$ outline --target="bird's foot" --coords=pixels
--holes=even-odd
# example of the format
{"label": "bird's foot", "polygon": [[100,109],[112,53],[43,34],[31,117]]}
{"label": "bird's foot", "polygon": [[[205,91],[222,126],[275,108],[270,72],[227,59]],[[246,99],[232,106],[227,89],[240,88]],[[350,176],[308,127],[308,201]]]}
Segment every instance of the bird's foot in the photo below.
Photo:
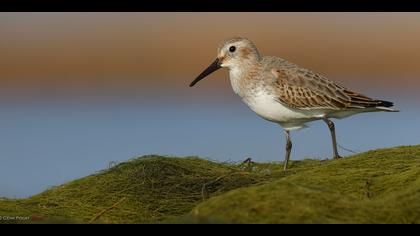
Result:
{"label": "bird's foot", "polygon": [[337,154],[338,155],[334,155],[333,159],[339,159],[343,158],[343,157]]}

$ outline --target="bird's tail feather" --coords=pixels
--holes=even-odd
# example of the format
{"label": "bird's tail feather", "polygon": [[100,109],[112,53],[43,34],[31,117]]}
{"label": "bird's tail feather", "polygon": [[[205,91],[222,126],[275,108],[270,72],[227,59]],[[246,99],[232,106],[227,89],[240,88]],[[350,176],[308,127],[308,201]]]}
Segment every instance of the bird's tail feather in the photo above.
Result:
{"label": "bird's tail feather", "polygon": [[387,107],[376,107],[377,109],[381,111],[392,112],[400,112],[400,110],[395,109]]}
{"label": "bird's tail feather", "polygon": [[394,112],[399,112],[399,110],[392,108],[394,106],[393,102],[380,100],[377,100],[378,104],[376,107],[378,109],[383,111]]}
{"label": "bird's tail feather", "polygon": [[345,90],[344,93],[348,96],[350,97],[350,105],[351,107],[360,108],[375,108],[381,111],[398,112],[398,110],[392,108],[390,108],[394,106],[393,102],[383,100],[379,100],[373,99],[363,95],[349,90]]}

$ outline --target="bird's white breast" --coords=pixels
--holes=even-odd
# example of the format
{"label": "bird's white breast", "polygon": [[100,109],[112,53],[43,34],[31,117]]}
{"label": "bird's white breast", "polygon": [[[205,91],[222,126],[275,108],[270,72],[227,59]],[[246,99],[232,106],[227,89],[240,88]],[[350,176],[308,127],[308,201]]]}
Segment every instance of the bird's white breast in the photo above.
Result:
{"label": "bird's white breast", "polygon": [[278,123],[287,129],[296,129],[304,127],[304,123],[310,121],[321,118],[324,114],[319,114],[313,111],[309,111],[301,110],[290,108],[277,101],[275,97],[271,94],[266,92],[267,91],[260,90],[250,97],[244,97],[243,100],[249,107],[253,111],[263,118],[273,122]]}
{"label": "bird's white breast", "polygon": [[233,91],[237,94],[240,95],[240,87],[239,83],[242,75],[243,74],[240,68],[236,67],[232,68],[229,71],[230,80]]}
{"label": "bird's white breast", "polygon": [[263,91],[259,91],[250,98],[243,99],[246,104],[256,113],[266,119],[277,122],[285,122],[293,119],[303,118],[307,117],[303,114],[295,111],[285,106],[279,102],[275,100],[274,96]]}

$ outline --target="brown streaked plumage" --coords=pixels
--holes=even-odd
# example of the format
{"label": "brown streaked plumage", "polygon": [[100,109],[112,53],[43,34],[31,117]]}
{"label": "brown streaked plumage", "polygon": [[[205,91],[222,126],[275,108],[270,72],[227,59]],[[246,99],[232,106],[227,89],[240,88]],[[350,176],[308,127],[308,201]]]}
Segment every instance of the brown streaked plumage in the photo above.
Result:
{"label": "brown streaked plumage", "polygon": [[296,70],[290,69],[294,67],[281,68],[281,66],[277,66],[271,70],[276,79],[273,85],[278,88],[278,101],[283,103],[292,108],[307,109],[316,109],[321,108],[335,110],[350,108],[360,108],[358,109],[385,106],[383,107],[391,106],[392,103],[380,100],[376,100],[349,90],[323,77],[308,70],[301,69],[295,66]]}
{"label": "brown streaked plumage", "polygon": [[246,38],[237,37],[225,41],[219,46],[217,59],[190,84],[191,87],[214,71],[222,67],[229,68],[231,85],[235,93],[239,95],[247,106],[264,119],[280,124],[285,129],[286,139],[286,153],[284,167],[286,171],[292,146],[290,135],[290,130],[306,127],[305,123],[316,120],[323,120],[328,126],[331,133],[333,148],[333,158],[340,158],[339,153],[338,155],[334,123],[329,118],[343,118],[363,112],[386,111],[398,111],[391,108],[394,103],[386,101],[373,99],[359,93],[350,90],[324,77],[309,70],[300,67],[281,58],[269,56],[261,56],[254,44]]}

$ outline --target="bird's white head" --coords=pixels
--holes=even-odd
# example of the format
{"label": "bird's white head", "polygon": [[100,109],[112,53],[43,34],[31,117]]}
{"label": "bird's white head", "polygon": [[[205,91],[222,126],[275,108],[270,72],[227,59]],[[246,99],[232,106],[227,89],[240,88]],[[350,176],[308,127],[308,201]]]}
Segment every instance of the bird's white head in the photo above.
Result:
{"label": "bird's white head", "polygon": [[250,65],[254,64],[259,61],[261,57],[257,49],[253,43],[249,40],[245,38],[241,37],[235,37],[225,41],[219,46],[218,50],[218,54],[216,60],[195,79],[190,85],[190,87],[194,86],[197,82],[203,79],[210,74],[215,71],[223,67],[231,69],[240,68],[245,68]]}
{"label": "bird's white head", "polygon": [[257,49],[253,43],[249,40],[241,37],[236,37],[238,38],[233,38],[225,41],[219,46],[218,51],[218,55],[217,57],[220,63],[220,67],[226,67],[230,69],[234,67],[240,66],[242,67],[249,63],[254,63],[260,60],[261,57]]}

